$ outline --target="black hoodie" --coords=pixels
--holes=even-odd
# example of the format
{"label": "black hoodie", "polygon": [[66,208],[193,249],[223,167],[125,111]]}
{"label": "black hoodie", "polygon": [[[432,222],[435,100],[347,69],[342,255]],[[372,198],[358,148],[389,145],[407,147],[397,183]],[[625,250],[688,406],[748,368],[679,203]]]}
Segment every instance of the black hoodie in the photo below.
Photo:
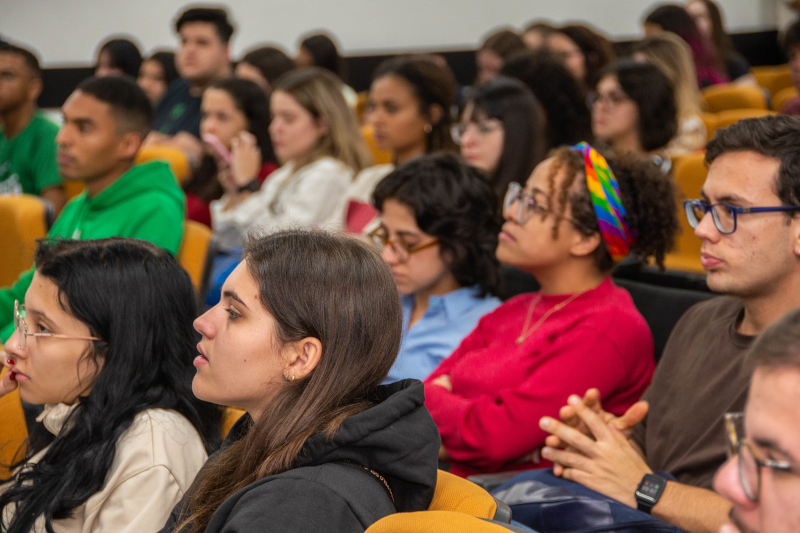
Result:
{"label": "black hoodie", "polygon": [[[391,385],[377,387],[377,406],[347,418],[331,442],[322,434],[313,435],[304,446],[295,468],[277,475],[267,477],[249,485],[224,501],[213,514],[205,533],[321,532],[360,533],[377,520],[395,512],[413,512],[427,509],[432,499],[437,479],[437,462],[440,440],[437,428],[424,404],[424,387],[418,380],[405,380]],[[222,448],[242,437],[250,420],[246,414],[232,429]],[[175,509],[161,533],[170,533],[177,523],[181,510],[191,497],[191,488]],[[394,505],[382,481],[367,469],[374,470],[388,482]],[[180,533],[193,533],[193,529],[185,528]]]}

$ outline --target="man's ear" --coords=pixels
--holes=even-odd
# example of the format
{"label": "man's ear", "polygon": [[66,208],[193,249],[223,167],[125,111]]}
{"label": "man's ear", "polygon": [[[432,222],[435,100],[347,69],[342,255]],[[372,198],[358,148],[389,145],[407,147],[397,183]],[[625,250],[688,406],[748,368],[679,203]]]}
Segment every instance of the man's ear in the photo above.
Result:
{"label": "man's ear", "polygon": [[124,159],[128,160],[134,158],[142,145],[143,139],[140,133],[136,132],[126,132],[121,137],[119,143],[118,141],[117,149],[120,159]]}
{"label": "man's ear", "polygon": [[314,337],[307,337],[293,343],[287,347],[290,354],[287,367],[284,371],[285,375],[284,377],[291,381],[297,379],[301,379],[307,376],[315,369],[319,362],[321,357],[322,347],[321,341]]}

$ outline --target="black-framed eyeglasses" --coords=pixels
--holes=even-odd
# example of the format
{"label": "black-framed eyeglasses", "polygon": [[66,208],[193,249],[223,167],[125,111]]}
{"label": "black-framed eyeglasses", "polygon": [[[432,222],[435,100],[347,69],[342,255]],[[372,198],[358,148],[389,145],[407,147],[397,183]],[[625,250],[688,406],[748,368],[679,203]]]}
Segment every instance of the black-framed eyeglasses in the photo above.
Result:
{"label": "black-framed eyeglasses", "polygon": [[516,182],[510,182],[504,200],[503,213],[517,203],[517,210],[515,214],[515,220],[518,224],[523,225],[536,213],[550,213],[558,217],[568,221],[580,228],[585,226],[575,219],[553,210],[546,204],[538,200],[534,194],[524,191],[521,185]]}
{"label": "black-framed eyeglasses", "polygon": [[14,325],[16,330],[19,335],[19,348],[23,350],[27,349],[27,337],[52,337],[64,339],[81,340],[88,340],[99,341],[103,339],[97,337],[87,336],[79,336],[51,333],[29,333],[27,330],[27,325],[25,321],[25,306],[21,304],[15,299],[14,306]]}
{"label": "black-framed eyeglasses", "polygon": [[622,103],[632,99],[624,93],[614,92],[607,94],[602,94],[595,92],[591,92],[586,98],[586,103],[588,108],[591,109],[597,104],[603,104],[610,108],[614,108]]}
{"label": "black-framed eyeglasses", "polygon": [[432,240],[424,243],[410,244],[400,239],[390,239],[388,232],[383,226],[379,226],[368,234],[368,237],[378,246],[382,248],[388,245],[399,262],[406,262],[412,254],[435,245],[439,243],[439,240],[435,238]]}
{"label": "black-framed eyeglasses", "polygon": [[736,456],[739,479],[745,496],[753,503],[757,503],[760,496],[761,471],[764,467],[784,472],[793,472],[793,468],[788,461],[769,459],[762,459],[757,456],[752,446],[746,439],[744,433],[744,413],[740,412],[725,413],[726,433],[729,445],[729,453]]}
{"label": "black-framed eyeglasses", "polygon": [[684,209],[689,225],[693,228],[697,227],[705,215],[710,211],[715,225],[718,231],[723,234],[731,234],[735,232],[737,228],[737,217],[745,214],[775,212],[783,212],[796,211],[800,210],[800,206],[755,207],[739,207],[724,203],[710,204],[702,199],[684,200]]}

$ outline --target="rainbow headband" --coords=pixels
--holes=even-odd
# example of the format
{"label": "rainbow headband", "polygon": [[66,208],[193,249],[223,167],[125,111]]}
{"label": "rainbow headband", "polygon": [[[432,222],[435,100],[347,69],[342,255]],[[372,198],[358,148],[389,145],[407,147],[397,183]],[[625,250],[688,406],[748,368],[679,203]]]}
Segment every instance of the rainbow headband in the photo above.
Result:
{"label": "rainbow headband", "polygon": [[635,236],[624,220],[626,211],[620,199],[620,192],[619,185],[605,158],[587,143],[581,142],[571,148],[580,152],[584,155],[586,180],[602,237],[607,246],[613,261],[617,262],[626,257],[635,241]]}

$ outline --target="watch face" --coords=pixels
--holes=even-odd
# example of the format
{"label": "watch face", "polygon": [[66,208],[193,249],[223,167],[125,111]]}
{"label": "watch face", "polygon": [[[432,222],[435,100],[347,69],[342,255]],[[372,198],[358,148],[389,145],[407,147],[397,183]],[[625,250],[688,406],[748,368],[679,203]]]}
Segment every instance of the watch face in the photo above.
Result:
{"label": "watch face", "polygon": [[655,502],[663,491],[666,482],[667,481],[655,475],[650,474],[645,475],[636,492],[638,496],[650,501]]}

